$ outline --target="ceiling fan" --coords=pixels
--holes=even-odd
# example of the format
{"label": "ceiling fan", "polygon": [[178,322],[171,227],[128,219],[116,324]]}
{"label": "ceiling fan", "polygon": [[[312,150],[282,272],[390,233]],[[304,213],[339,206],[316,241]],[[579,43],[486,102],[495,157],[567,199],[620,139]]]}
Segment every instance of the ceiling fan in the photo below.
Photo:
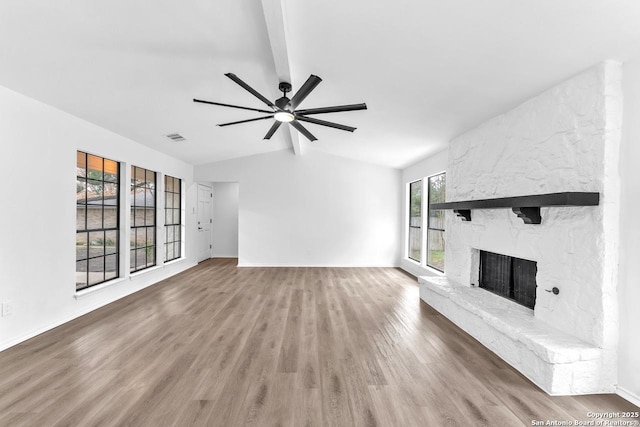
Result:
{"label": "ceiling fan", "polygon": [[291,89],[291,83],[281,82],[278,89],[283,92],[283,96],[273,103],[232,73],[226,73],[225,75],[267,105],[272,111],[223,103],[194,99],[194,102],[223,106],[264,113],[268,115],[250,119],[220,124],[216,125],[220,127],[274,118],[275,122],[263,138],[268,141],[282,124],[287,122],[312,142],[318,139],[299,122],[305,122],[353,132],[356,128],[306,116],[310,115],[367,109],[366,103],[296,110],[296,109],[317,85],[323,80],[319,76],[311,75],[294,96],[290,100],[286,95]]}

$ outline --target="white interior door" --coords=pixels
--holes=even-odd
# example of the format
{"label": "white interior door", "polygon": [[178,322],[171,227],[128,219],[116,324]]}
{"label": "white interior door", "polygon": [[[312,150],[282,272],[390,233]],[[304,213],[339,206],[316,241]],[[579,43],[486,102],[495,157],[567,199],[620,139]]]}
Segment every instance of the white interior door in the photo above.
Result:
{"label": "white interior door", "polygon": [[212,193],[213,191],[211,186],[198,183],[198,208],[197,215],[198,237],[198,262],[211,258],[211,252],[212,244],[211,240],[212,214]]}

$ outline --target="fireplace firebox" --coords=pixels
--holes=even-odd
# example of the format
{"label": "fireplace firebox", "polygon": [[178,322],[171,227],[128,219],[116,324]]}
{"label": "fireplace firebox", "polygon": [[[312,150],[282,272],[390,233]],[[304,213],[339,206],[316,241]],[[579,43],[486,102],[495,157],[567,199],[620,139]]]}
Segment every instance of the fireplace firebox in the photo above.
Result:
{"label": "fireplace firebox", "polygon": [[532,261],[486,251],[480,251],[479,287],[516,302],[528,308],[533,309],[535,305],[536,293],[536,280],[537,266],[536,262]]}

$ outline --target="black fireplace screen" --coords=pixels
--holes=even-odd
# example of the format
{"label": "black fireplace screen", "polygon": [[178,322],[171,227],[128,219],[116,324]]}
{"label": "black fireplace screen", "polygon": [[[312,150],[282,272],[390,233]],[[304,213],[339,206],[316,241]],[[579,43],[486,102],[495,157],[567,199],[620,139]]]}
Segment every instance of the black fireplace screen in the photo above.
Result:
{"label": "black fireplace screen", "polygon": [[514,301],[529,308],[533,309],[535,305],[536,291],[536,277],[537,267],[536,262],[508,256],[485,251],[480,251],[480,263],[479,286],[487,290]]}

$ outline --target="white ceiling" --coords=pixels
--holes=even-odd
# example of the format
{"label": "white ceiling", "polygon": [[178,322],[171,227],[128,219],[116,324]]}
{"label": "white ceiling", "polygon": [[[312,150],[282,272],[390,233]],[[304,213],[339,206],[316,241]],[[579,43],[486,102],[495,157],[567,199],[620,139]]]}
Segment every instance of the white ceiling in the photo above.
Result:
{"label": "white ceiling", "polygon": [[[303,1],[289,0],[180,1],[156,0],[69,1],[1,0],[0,5],[0,84],[190,163],[199,164],[288,148],[292,144],[280,129],[270,142],[261,140],[271,124],[270,120],[220,128],[214,124],[256,117],[258,113],[192,103],[192,97],[264,109],[263,104],[223,75],[232,71],[271,100],[279,97],[276,67],[283,55],[276,48],[275,63],[262,4],[282,1],[288,59],[295,92],[311,73],[324,79],[300,107],[305,108],[366,102],[369,110],[329,114],[316,117],[358,127],[354,134],[310,124],[306,127],[320,139],[310,144],[301,136],[302,151],[317,150],[393,167],[403,167],[444,148],[451,138],[576,73],[606,59],[626,60],[640,55],[640,2],[636,0],[548,0],[526,1],[500,0],[398,0],[394,1],[344,0]],[[177,131],[189,140],[178,145],[162,136]]]}

